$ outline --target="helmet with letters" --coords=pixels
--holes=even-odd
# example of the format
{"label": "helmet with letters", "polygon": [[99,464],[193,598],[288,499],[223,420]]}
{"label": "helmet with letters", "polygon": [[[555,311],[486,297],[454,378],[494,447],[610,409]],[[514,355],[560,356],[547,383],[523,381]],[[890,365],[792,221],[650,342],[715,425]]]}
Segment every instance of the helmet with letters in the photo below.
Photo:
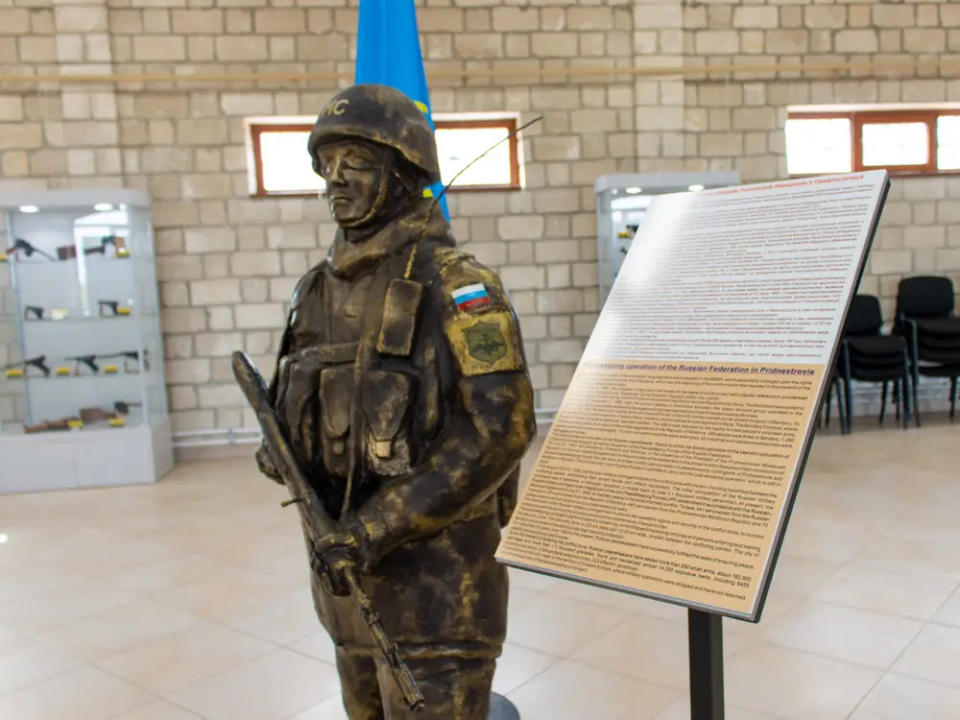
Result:
{"label": "helmet with letters", "polygon": [[362,84],[349,87],[336,94],[319,116],[310,135],[308,146],[315,172],[320,174],[317,150],[323,144],[354,138],[359,138],[395,149],[405,160],[423,172],[429,184],[439,182],[441,177],[434,134],[422,109],[405,94],[391,87],[377,84]]}

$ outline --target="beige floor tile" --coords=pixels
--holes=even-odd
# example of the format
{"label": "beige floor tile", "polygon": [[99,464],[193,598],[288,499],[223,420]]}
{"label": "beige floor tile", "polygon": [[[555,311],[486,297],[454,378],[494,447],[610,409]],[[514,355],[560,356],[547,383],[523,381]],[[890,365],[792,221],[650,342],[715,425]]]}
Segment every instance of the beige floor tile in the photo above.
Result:
{"label": "beige floor tile", "polygon": [[[724,709],[725,713],[724,720],[782,720],[779,717],[764,713],[760,713],[744,708],[726,703]],[[690,699],[686,697],[669,706],[656,716],[655,720],[691,720]]]}
{"label": "beige floor tile", "polygon": [[509,694],[524,720],[583,720],[589,719],[620,720],[651,720],[666,707],[680,699],[681,692],[565,659],[553,666]]}
{"label": "beige floor tile", "polygon": [[110,583],[132,592],[154,595],[197,583],[223,570],[223,563],[205,556],[177,550],[175,558],[140,564],[119,570],[108,579]]}
{"label": "beige floor tile", "polygon": [[325,630],[321,628],[316,632],[296,642],[290,644],[288,647],[292,650],[332,665],[336,665],[336,652],[334,644]]}
{"label": "beige floor tile", "polygon": [[168,699],[209,720],[276,720],[301,712],[340,691],[336,671],[332,666],[287,650],[278,650],[268,655],[172,693]]}
{"label": "beige floor tile", "polygon": [[152,595],[157,603],[215,621],[223,617],[232,617],[283,600],[303,589],[303,584],[299,585],[257,572],[253,572],[240,568],[224,568],[218,572],[194,583]]}
{"label": "beige floor tile", "polygon": [[657,600],[642,598],[637,606],[637,615],[644,615],[670,621],[686,623],[689,612],[687,608],[675,604]]}
{"label": "beige floor tile", "polygon": [[158,700],[118,716],[113,720],[203,720],[199,716],[164,700]]}
{"label": "beige floor tile", "polygon": [[[687,689],[689,676],[688,635],[686,623],[666,620],[643,615],[631,618],[574,652],[571,659],[599,668],[678,689]],[[745,644],[744,637],[727,634],[724,638],[724,652],[728,657]]]}
{"label": "beige floor tile", "polygon": [[851,559],[852,564],[870,568],[909,574],[929,574],[943,576],[960,581],[960,546],[917,541],[883,535],[874,538]]}
{"label": "beige floor tile", "polygon": [[[30,533],[31,547],[26,549],[33,557],[46,563],[54,562],[62,569],[63,560],[68,560],[71,550],[78,555],[84,555],[122,543],[126,536],[109,532],[88,517],[83,518],[83,525],[79,525],[80,515],[71,520],[66,518],[65,508],[54,508],[48,510],[51,518],[57,518],[61,533],[51,532],[46,528],[40,529],[35,533]],[[83,507],[81,502],[72,509],[76,513]],[[69,537],[69,542],[65,542],[65,537]],[[67,502],[65,497],[62,502]]]}
{"label": "beige floor tile", "polygon": [[800,557],[825,561],[838,564],[847,561],[870,542],[871,533],[863,530],[850,527],[841,520],[822,520],[815,509],[798,508],[788,526],[783,546],[783,552]]}
{"label": "beige floor tile", "polygon": [[76,573],[45,563],[33,560],[24,561],[19,559],[15,570],[11,568],[0,574],[0,603],[8,603],[22,598],[26,598],[63,587],[72,583],[82,582],[84,578]]}
{"label": "beige floor tile", "polygon": [[[249,457],[183,465],[156,486],[0,496],[0,531],[9,535],[0,549],[0,706],[0,719],[97,720],[104,711],[121,720],[184,720],[257,717],[267,720],[344,720],[335,675],[333,646],[310,609],[304,550],[294,511],[278,507],[286,491],[258,476]],[[960,658],[954,634],[960,631],[960,479],[960,426],[930,422],[918,431],[874,430],[859,422],[853,436],[821,435],[816,440],[767,605],[759,625],[725,620],[728,716],[732,720],[818,720],[851,717],[855,720],[953,720]],[[685,609],[511,568],[510,637],[496,677],[496,687],[524,697],[525,716],[598,720],[645,718],[680,720],[687,718]],[[891,671],[877,684],[881,671],[761,641],[762,633],[782,634],[778,641],[848,657],[887,658],[898,638],[876,614],[910,616],[928,626],[901,654],[902,672]],[[143,694],[115,704],[107,687],[131,689],[121,678],[98,671],[96,661],[117,663],[160,687],[177,686],[195,706]],[[589,662],[615,668],[619,652],[632,671],[675,684],[673,688],[569,658],[576,653],[599,653]],[[825,604],[854,610],[855,619],[819,618],[808,608]],[[251,659],[241,647],[262,642],[268,653]],[[68,713],[58,704],[60,694],[72,704]],[[267,641],[287,646],[288,651],[271,650]],[[647,713],[646,692],[657,710]]]}
{"label": "beige floor tile", "polygon": [[512,588],[516,587],[538,592],[554,587],[558,586],[565,581],[554,577],[512,567],[508,569],[510,585]]}
{"label": "beige floor tile", "polygon": [[311,592],[306,586],[301,589],[288,591],[281,598],[256,606],[236,611],[226,611],[218,614],[218,621],[228,626],[280,645],[288,645],[313,634],[322,628],[314,607]]}
{"label": "beige floor tile", "polygon": [[69,583],[60,587],[0,605],[0,616],[5,624],[24,632],[36,635],[66,623],[128,604],[137,599],[135,595],[102,582],[84,581]]}
{"label": "beige floor tile", "polygon": [[62,625],[41,635],[40,639],[73,655],[92,661],[125,651],[147,642],[176,632],[200,622],[200,618],[144,600],[136,602]]}
{"label": "beige floor tile", "polygon": [[886,674],[850,717],[851,720],[955,720],[960,714],[960,688],[947,686],[892,674]]}
{"label": "beige floor tile", "polygon": [[56,552],[47,553],[41,558],[45,561],[88,578],[109,581],[112,576],[126,569],[139,566],[144,563],[168,561],[177,559],[177,551],[162,543],[121,536],[110,533],[102,544],[96,544],[92,547],[76,552],[60,549]]}
{"label": "beige floor tile", "polygon": [[522,603],[538,593],[539,591],[530,590],[511,584],[509,588],[508,599],[508,618],[510,613],[509,609],[520,603]]}
{"label": "beige floor tile", "polygon": [[200,622],[182,630],[139,645],[133,649],[106,657],[96,663],[98,667],[118,677],[125,679],[158,695],[166,695],[175,690],[208,678],[276,650],[276,645],[209,622]]}
{"label": "beige floor tile", "polygon": [[560,658],[541,652],[506,643],[502,654],[498,660],[493,685],[493,691],[501,694],[506,695],[530,680],[554,664],[560,661]]}
{"label": "beige floor tile", "polygon": [[936,622],[945,624],[960,628],[960,587],[958,587],[940,608],[934,616]]}
{"label": "beige floor tile", "polygon": [[904,652],[892,669],[896,673],[916,678],[960,687],[960,629],[953,627],[929,624],[923,630]]}
{"label": "beige floor tile", "polygon": [[82,667],[0,698],[0,716],[5,720],[106,720],[126,711],[143,705],[154,699],[149,693],[128,683],[90,667]]}
{"label": "beige floor tile", "polygon": [[799,604],[803,599],[802,595],[787,593],[773,588],[768,595],[761,613],[760,620],[756,623],[730,618],[724,618],[723,625],[725,636],[740,636],[749,640],[760,639],[765,631]]}
{"label": "beige floor tile", "polygon": [[289,718],[289,720],[348,720],[346,713],[339,695],[339,694]]}
{"label": "beige floor tile", "polygon": [[762,635],[765,639],[778,645],[881,669],[888,668],[917,635],[923,625],[917,621],[828,603],[806,600],[769,625]]}
{"label": "beige floor tile", "polygon": [[617,609],[551,594],[539,594],[514,608],[509,623],[507,640],[514,644],[554,655],[565,656],[605,631],[621,623],[629,615]]}
{"label": "beige floor tile", "polygon": [[[630,614],[640,613],[646,610],[651,602],[656,602],[640,596],[606,588],[570,581],[561,581],[558,585],[551,589],[556,594],[600,605],[616,608]],[[656,603],[660,606],[664,603]]]}
{"label": "beige floor tile", "polygon": [[81,664],[80,660],[33,638],[0,626],[0,696],[7,694],[73,669]]}
{"label": "beige floor tile", "polygon": [[759,643],[748,646],[734,655],[726,665],[726,698],[728,703],[789,720],[840,720],[847,717],[881,676],[881,671],[784,648]]}
{"label": "beige floor tile", "polygon": [[771,588],[779,592],[800,595],[809,593],[826,581],[840,566],[835,562],[814,558],[797,556],[786,553],[781,553],[777,561],[772,580]]}
{"label": "beige floor tile", "polygon": [[839,570],[812,593],[813,599],[889,614],[926,620],[935,614],[957,586],[957,582],[949,578],[936,576],[896,573],[869,568],[846,566]]}
{"label": "beige floor tile", "polygon": [[249,534],[249,529],[245,528],[234,518],[220,514],[215,514],[208,512],[195,512],[190,514],[192,521],[156,531],[143,537],[145,539],[163,543],[168,547],[180,553],[203,554],[209,555],[230,542],[242,542]]}
{"label": "beige floor tile", "polygon": [[939,506],[934,504],[940,493],[932,493],[921,509],[907,514],[896,523],[885,530],[886,535],[914,541],[950,545],[960,544],[960,525],[955,521],[960,513],[958,509],[949,505]]}

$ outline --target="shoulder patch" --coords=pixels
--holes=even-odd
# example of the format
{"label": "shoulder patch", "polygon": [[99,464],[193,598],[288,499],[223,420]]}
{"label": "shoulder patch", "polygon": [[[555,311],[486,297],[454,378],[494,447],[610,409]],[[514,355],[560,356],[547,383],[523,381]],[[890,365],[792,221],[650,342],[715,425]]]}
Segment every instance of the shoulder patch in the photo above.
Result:
{"label": "shoulder patch", "polygon": [[514,315],[508,310],[497,309],[481,313],[458,313],[446,321],[444,329],[452,351],[464,376],[475,376],[494,373],[524,370],[525,364]]}
{"label": "shoulder patch", "polygon": [[458,310],[465,310],[490,304],[490,296],[484,283],[472,283],[453,290],[451,294],[456,304]]}
{"label": "shoulder patch", "polygon": [[496,309],[509,310],[509,304],[499,278],[495,273],[476,260],[472,255],[455,250],[452,252],[443,254],[442,259],[438,259],[438,283],[449,307],[458,313],[467,313],[473,317],[479,312]]}

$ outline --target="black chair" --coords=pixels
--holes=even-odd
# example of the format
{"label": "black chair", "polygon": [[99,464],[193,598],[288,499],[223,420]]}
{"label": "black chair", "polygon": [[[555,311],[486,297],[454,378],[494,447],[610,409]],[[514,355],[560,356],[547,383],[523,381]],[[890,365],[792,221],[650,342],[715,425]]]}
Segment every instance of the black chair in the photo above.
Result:
{"label": "black chair", "polygon": [[846,403],[847,432],[851,431],[853,410],[851,384],[853,380],[882,383],[882,392],[879,421],[883,423],[888,397],[888,387],[892,383],[897,410],[896,417],[900,421],[902,408],[903,427],[907,427],[909,419],[909,395],[910,373],[907,344],[904,338],[898,335],[885,335],[881,333],[882,319],[879,300],[875,296],[858,294],[852,300],[845,324],[839,361],[841,374],[843,378]]}
{"label": "black chair", "polygon": [[960,319],[954,316],[955,298],[953,284],[949,277],[919,276],[900,280],[898,291],[895,331],[906,339],[910,351],[915,416],[919,425],[919,414],[917,406],[917,384],[920,376],[950,378],[950,419],[955,418],[958,378],[960,374]]}
{"label": "black chair", "polygon": [[829,427],[830,423],[832,403],[834,394],[836,395],[841,434],[846,434],[848,431],[848,422],[846,412],[845,401],[841,381],[841,375],[838,362],[834,367],[829,378],[827,393],[821,406],[821,411],[818,417],[818,426],[824,426]]}

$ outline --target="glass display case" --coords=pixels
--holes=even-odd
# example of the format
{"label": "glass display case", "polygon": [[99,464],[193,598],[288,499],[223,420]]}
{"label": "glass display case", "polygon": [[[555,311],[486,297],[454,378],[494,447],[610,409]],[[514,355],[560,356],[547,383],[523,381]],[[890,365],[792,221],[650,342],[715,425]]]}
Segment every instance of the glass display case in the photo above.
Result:
{"label": "glass display case", "polygon": [[598,218],[598,296],[601,304],[605,301],[626,255],[635,239],[642,238],[641,222],[654,197],[658,195],[681,192],[694,192],[706,189],[740,184],[739,171],[716,171],[712,172],[686,172],[643,174],[616,174],[602,176],[594,183]]}
{"label": "glass display case", "polygon": [[0,449],[0,492],[154,482],[172,466],[170,428],[167,410],[149,198],[138,191],[107,189],[8,194],[0,200],[5,219],[0,236]]}

